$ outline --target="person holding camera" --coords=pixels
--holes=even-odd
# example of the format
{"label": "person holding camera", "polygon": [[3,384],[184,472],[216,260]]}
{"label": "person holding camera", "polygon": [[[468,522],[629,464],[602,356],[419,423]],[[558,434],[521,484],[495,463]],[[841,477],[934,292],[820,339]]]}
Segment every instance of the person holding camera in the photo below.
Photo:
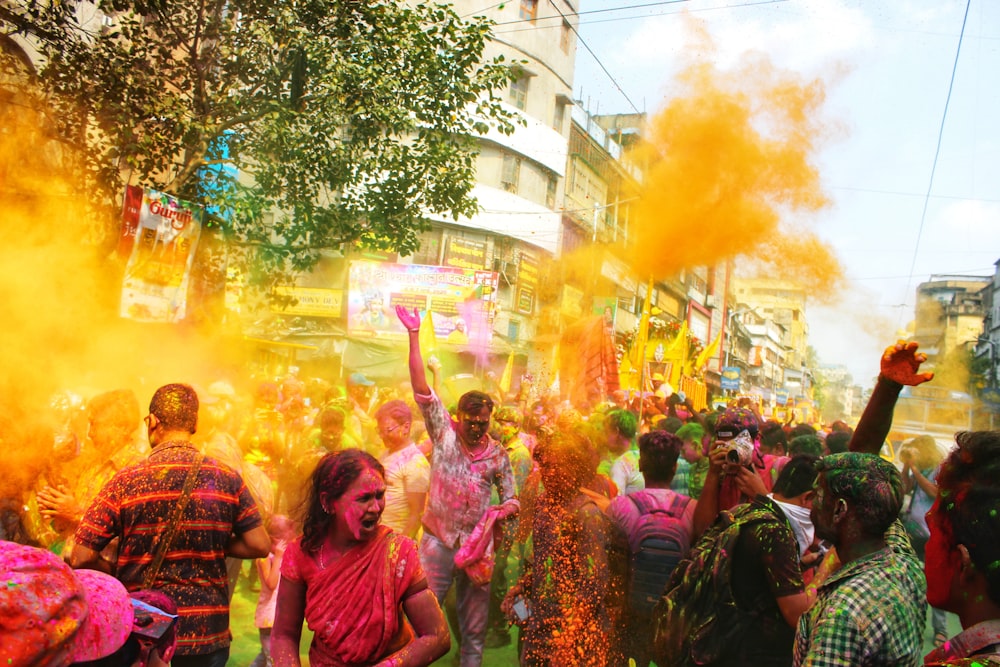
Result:
{"label": "person holding camera", "polygon": [[749,407],[730,407],[717,421],[715,429],[715,443],[709,454],[709,467],[695,513],[694,524],[695,535],[700,535],[715,519],[719,512],[750,501],[759,493],[766,493],[772,490],[778,472],[789,459],[785,456],[778,456],[761,453],[757,439],[760,421],[755,411]]}

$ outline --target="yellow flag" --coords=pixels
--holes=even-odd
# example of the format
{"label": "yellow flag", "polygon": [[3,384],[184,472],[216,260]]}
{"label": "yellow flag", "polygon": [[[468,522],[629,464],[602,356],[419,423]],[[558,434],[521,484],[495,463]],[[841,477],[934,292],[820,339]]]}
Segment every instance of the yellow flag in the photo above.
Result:
{"label": "yellow flag", "polygon": [[686,351],[687,336],[688,330],[687,322],[685,319],[675,338],[665,352],[665,358],[673,358],[679,356],[676,354],[682,350]]}
{"label": "yellow flag", "polygon": [[432,315],[432,311],[428,310],[421,322],[418,337],[419,345],[422,355],[426,356],[432,353],[436,350],[436,338]]}
{"label": "yellow flag", "polygon": [[687,322],[685,321],[664,357],[672,360],[676,359],[671,368],[671,375],[668,381],[674,387],[679,387],[682,373],[687,362],[688,349],[689,349],[687,338]]}
{"label": "yellow flag", "polygon": [[696,371],[704,367],[708,360],[714,356],[718,352],[721,342],[722,331],[720,331],[712,342],[700,352],[695,362],[694,367]]}
{"label": "yellow flag", "polygon": [[509,356],[499,382],[499,387],[505,395],[509,393],[512,379],[514,360],[514,355],[512,351]]}

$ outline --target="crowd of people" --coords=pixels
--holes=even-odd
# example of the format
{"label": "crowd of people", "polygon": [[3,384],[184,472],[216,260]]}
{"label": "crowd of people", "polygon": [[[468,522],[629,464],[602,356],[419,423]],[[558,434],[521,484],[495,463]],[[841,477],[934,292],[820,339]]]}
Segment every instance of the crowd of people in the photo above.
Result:
{"label": "crowd of people", "polygon": [[[430,665],[456,647],[456,665],[482,665],[484,650],[513,644],[522,665],[810,665],[1000,665],[1000,432],[961,432],[947,455],[925,438],[884,450],[899,392],[931,379],[914,342],[888,347],[870,401],[854,430],[840,421],[826,429],[762,419],[755,404],[743,398],[720,410],[696,409],[684,395],[665,390],[637,396],[618,391],[599,404],[574,407],[543,396],[472,390],[446,406],[440,386],[440,364],[420,353],[420,313],[396,308],[410,341],[406,386],[380,387],[360,373],[348,374],[344,390],[289,374],[278,381],[259,382],[247,407],[228,382],[165,385],[154,392],[144,418],[134,391],[115,390],[81,401],[63,397],[51,450],[18,497],[4,499],[0,567],[7,584],[0,599],[0,657],[10,665],[159,665],[222,667],[231,659],[230,602],[239,577],[252,577],[260,592],[254,620],[261,641],[254,665],[298,665],[304,626],[313,633],[307,656],[312,666]],[[936,649],[924,656],[922,636],[929,602]],[[957,613],[964,632],[949,639],[943,612]]]}

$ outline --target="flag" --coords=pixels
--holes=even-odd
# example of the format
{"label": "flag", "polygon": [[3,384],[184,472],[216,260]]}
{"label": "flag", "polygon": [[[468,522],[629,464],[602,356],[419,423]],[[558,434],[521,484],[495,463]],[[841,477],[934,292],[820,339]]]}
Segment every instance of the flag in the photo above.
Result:
{"label": "flag", "polygon": [[422,354],[426,356],[432,353],[436,350],[436,337],[432,315],[432,311],[428,310],[421,322],[418,335],[419,346]]}
{"label": "flag", "polygon": [[514,355],[512,351],[509,356],[499,382],[499,387],[503,393],[505,395],[509,394],[511,385],[514,361]]}
{"label": "flag", "polygon": [[722,331],[720,331],[712,342],[699,353],[694,365],[695,372],[705,366],[708,360],[714,356],[718,352],[721,342]]}
{"label": "flag", "polygon": [[671,368],[671,374],[668,380],[669,384],[674,387],[679,387],[689,349],[687,337],[688,331],[687,322],[685,321],[678,332],[677,336],[671,345],[664,357],[676,361]]}
{"label": "flag", "polygon": [[686,348],[688,330],[687,321],[685,320],[674,339],[666,350],[665,353],[665,358],[683,358],[677,354],[688,349]]}

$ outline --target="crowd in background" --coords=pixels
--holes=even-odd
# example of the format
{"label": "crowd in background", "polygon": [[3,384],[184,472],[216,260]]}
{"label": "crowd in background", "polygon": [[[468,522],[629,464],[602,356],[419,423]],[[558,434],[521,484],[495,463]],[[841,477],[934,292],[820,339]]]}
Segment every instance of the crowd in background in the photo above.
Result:
{"label": "crowd in background", "polygon": [[[349,373],[342,384],[301,377],[294,367],[276,378],[249,384],[220,380],[195,389],[201,404],[191,442],[206,458],[234,470],[243,481],[270,536],[270,552],[249,569],[236,557],[227,560],[229,596],[241,575],[250,577],[261,592],[255,622],[260,631],[261,651],[254,665],[272,664],[272,630],[282,602],[281,585],[292,588],[301,611],[278,621],[277,645],[311,616],[314,569],[325,569],[323,536],[345,534],[347,546],[382,538],[408,577],[396,600],[418,632],[407,650],[396,626],[370,649],[399,659],[385,664],[422,664],[448,650],[430,607],[442,606],[462,665],[481,664],[483,650],[518,642],[522,665],[624,665],[630,657],[645,666],[660,652],[664,607],[654,600],[679,582],[655,581],[645,604],[637,580],[638,533],[645,516],[662,510],[676,520],[675,568],[699,541],[724,539],[723,513],[738,525],[757,523],[752,543],[739,543],[738,579],[764,587],[734,590],[737,600],[762,600],[758,632],[739,639],[745,664],[842,664],[816,659],[808,639],[822,624],[826,554],[834,546],[845,569],[852,542],[832,528],[816,527],[815,496],[840,467],[893,486],[895,477],[880,464],[858,458],[858,438],[845,422],[821,426],[764,420],[751,400],[741,396],[718,410],[695,410],[690,400],[661,382],[652,393],[617,391],[600,404],[576,408],[552,395],[538,394],[527,379],[516,395],[506,396],[491,382],[439,412],[441,368],[433,357],[425,362],[411,346],[410,381],[396,385],[375,383],[361,373]],[[119,389],[84,398],[66,392],[52,399],[57,425],[45,456],[22,495],[3,499],[1,539],[45,549],[71,560],[88,509],[116,474],[149,456],[153,432],[134,391]],[[892,460],[908,501],[889,518],[901,517],[909,543],[898,548],[888,526],[858,528],[910,569],[909,553],[923,559],[931,531],[925,516],[938,498],[936,480],[944,453],[933,440],[917,438],[895,452],[882,436],[865,440],[865,455]],[[456,475],[473,475],[494,446],[500,465],[462,500],[485,495],[494,511],[473,511],[464,525],[435,504]],[[369,485],[352,528],[333,523],[333,505],[363,481]],[[461,546],[477,539],[488,545],[490,566],[484,574],[453,566]],[[900,606],[923,623],[925,583],[919,584],[920,605],[900,593]],[[936,645],[947,648],[943,611],[931,614]],[[472,457],[471,472],[450,466],[448,456],[464,461],[462,451]],[[314,664],[340,664],[319,646]],[[344,459],[338,453],[357,450],[367,457]],[[415,341],[418,325],[401,317]],[[100,555],[115,562],[114,542]],[[378,508],[373,528],[365,503]],[[691,552],[710,559],[708,545]],[[892,664],[915,664],[911,645],[908,658]],[[855,497],[839,492],[847,507]],[[418,542],[393,542],[395,534]]]}

